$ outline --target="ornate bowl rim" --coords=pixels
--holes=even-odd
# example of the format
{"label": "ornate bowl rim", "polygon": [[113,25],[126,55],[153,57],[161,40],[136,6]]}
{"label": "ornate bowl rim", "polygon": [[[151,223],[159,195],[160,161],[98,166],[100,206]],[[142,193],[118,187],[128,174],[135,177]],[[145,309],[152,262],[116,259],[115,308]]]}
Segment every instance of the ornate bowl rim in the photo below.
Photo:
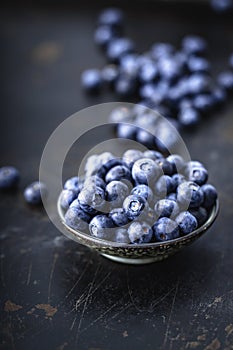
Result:
{"label": "ornate bowl rim", "polygon": [[[188,234],[175,239],[169,240],[165,242],[158,242],[138,244],[119,243],[98,238],[74,229],[67,225],[65,222],[64,210],[62,209],[60,203],[61,193],[58,198],[57,205],[57,210],[61,221],[66,230],[72,233],[72,239],[78,242],[80,241],[80,239],[90,242],[99,246],[100,247],[125,248],[134,249],[138,249],[170,246],[174,243],[174,245],[181,242],[189,241],[190,238],[193,238],[202,234],[213,224],[219,212],[219,200],[217,199],[209,216],[206,222],[201,226],[195,230]],[[67,237],[71,238],[70,236]]]}

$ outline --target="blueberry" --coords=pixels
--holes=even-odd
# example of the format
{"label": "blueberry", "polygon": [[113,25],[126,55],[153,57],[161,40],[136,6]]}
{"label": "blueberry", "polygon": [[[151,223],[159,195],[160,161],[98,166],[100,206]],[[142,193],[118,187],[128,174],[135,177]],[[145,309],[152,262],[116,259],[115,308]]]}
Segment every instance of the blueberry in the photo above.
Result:
{"label": "blueberry", "polygon": [[138,59],[138,56],[134,54],[130,54],[122,57],[121,56],[120,63],[120,71],[127,75],[132,77],[136,77],[138,72],[139,67],[137,57]]}
{"label": "blueberry", "polygon": [[160,74],[163,79],[172,80],[176,79],[176,78],[182,74],[182,66],[180,62],[181,61],[176,60],[174,56],[161,56],[158,62],[158,69]]}
{"label": "blueberry", "polygon": [[198,223],[196,218],[190,212],[186,211],[184,211],[179,214],[176,219],[176,222],[179,226],[180,231],[182,235],[186,235],[192,232],[198,227]]}
{"label": "blueberry", "polygon": [[151,188],[144,184],[140,184],[133,188],[131,192],[131,195],[137,195],[144,198],[146,201],[151,202],[152,202],[153,198],[153,193],[151,189]]}
{"label": "blueberry", "polygon": [[209,61],[204,58],[195,56],[191,56],[188,60],[187,64],[188,68],[191,73],[202,72],[209,72],[210,70],[210,65]]}
{"label": "blueberry", "polygon": [[78,230],[86,232],[88,229],[88,223],[90,222],[91,218],[91,216],[89,215],[80,208],[81,207],[75,206],[77,207],[70,207],[67,211],[65,215],[65,220],[66,224],[76,230]]}
{"label": "blueberry", "polygon": [[139,196],[135,195],[128,195],[130,196],[126,197],[123,203],[123,208],[126,214],[130,220],[132,220],[139,216],[146,207],[147,207],[145,199]]}
{"label": "blueberry", "polygon": [[128,97],[132,96],[135,92],[137,87],[135,78],[131,77],[127,75],[123,74],[124,75],[120,75],[116,81],[114,87],[116,94],[120,96],[121,97]]}
{"label": "blueberry", "polygon": [[200,206],[203,202],[204,198],[204,194],[200,186],[195,183],[190,181],[185,181],[187,182],[183,182],[178,186],[177,191],[177,200],[179,205],[184,208],[195,208]]}
{"label": "blueberry", "polygon": [[102,166],[102,165],[108,161],[109,161],[115,157],[109,152],[106,152],[101,155],[96,155],[96,154],[89,156],[87,160],[84,168],[86,177],[92,176],[93,175],[97,173]]}
{"label": "blueberry", "polygon": [[156,241],[161,242],[163,242],[174,239],[179,237],[179,228],[176,222],[166,217],[161,217],[153,226],[153,230]]}
{"label": "blueberry", "polygon": [[174,186],[174,190],[176,190],[179,185],[183,182],[186,181],[184,175],[183,175],[179,173],[172,175],[172,179]]}
{"label": "blueberry", "polygon": [[135,221],[133,222],[132,222],[128,229],[128,234],[130,242],[136,244],[149,243],[151,240],[153,235],[153,231],[151,227],[145,222],[141,222]]}
{"label": "blueberry", "polygon": [[97,45],[101,47],[106,47],[111,40],[115,37],[115,31],[110,26],[102,25],[104,26],[99,26],[96,30],[94,34],[94,40]]}
{"label": "blueberry", "polygon": [[115,208],[110,211],[109,216],[112,220],[115,226],[123,226],[128,224],[129,223],[129,219],[125,212],[123,208]]}
{"label": "blueberry", "polygon": [[129,168],[133,168],[132,167],[135,161],[143,157],[143,153],[141,151],[134,149],[127,149],[129,150],[125,151],[122,157],[122,160],[127,164]]}
{"label": "blueberry", "polygon": [[173,154],[169,155],[166,159],[168,162],[172,164],[173,169],[173,173],[175,173],[179,172],[183,170],[185,164],[184,160],[180,155],[176,154]]}
{"label": "blueberry", "polygon": [[212,110],[215,104],[215,100],[212,94],[201,94],[196,96],[195,96],[193,100],[193,107],[198,110],[198,111],[202,113],[206,113]]}
{"label": "blueberry", "polygon": [[182,41],[182,47],[185,53],[190,54],[199,54],[205,52],[207,48],[207,44],[205,40],[202,37],[193,35],[187,35],[189,36],[185,36]]}
{"label": "blueberry", "polygon": [[210,2],[212,9],[219,13],[223,13],[228,11],[232,9],[233,7],[233,1],[231,0],[210,0]]}
{"label": "blueberry", "polygon": [[88,188],[83,188],[81,192],[79,193],[78,198],[79,204],[80,202],[80,207],[86,212],[92,215],[96,214],[99,210],[103,209],[105,202],[105,194],[104,190],[100,187],[93,185]]}
{"label": "blueberry", "polygon": [[[156,89],[154,85],[155,84],[148,83],[147,84],[143,84],[140,88],[139,90],[139,94],[142,99],[153,99],[154,95],[156,95]],[[161,102],[161,99],[159,99],[159,102]]]}
{"label": "blueberry", "polygon": [[112,65],[114,64],[110,64],[106,66],[105,66],[102,70],[101,74],[103,82],[107,84],[112,87],[113,87],[119,75],[119,71],[117,67],[118,66]]}
{"label": "blueberry", "polygon": [[151,54],[152,58],[156,60],[160,58],[161,57],[165,56],[169,56],[173,54],[175,50],[173,46],[171,44],[167,43],[157,43],[153,45],[150,52],[151,52]]}
{"label": "blueberry", "polygon": [[67,189],[64,189],[61,193],[60,201],[61,207],[65,210],[67,210],[72,202],[73,202],[76,197],[77,199],[77,193],[75,191]]}
{"label": "blueberry", "polygon": [[163,158],[163,157],[162,153],[161,153],[157,151],[152,150],[148,150],[144,152],[143,155],[145,158],[149,158],[155,161]]}
{"label": "blueberry", "polygon": [[5,166],[0,168],[0,189],[7,189],[12,188],[18,185],[20,177],[19,172],[17,169],[11,166]]}
{"label": "blueberry", "polygon": [[141,144],[149,148],[153,148],[155,145],[155,139],[154,135],[149,132],[146,130],[142,128],[138,128],[138,130],[136,134],[136,141]]}
{"label": "blueberry", "polygon": [[188,180],[194,182],[200,186],[206,183],[208,179],[208,171],[203,167],[198,167],[192,166],[194,167],[189,167],[188,173],[187,174]]}
{"label": "blueberry", "polygon": [[165,198],[167,194],[168,194],[174,190],[174,185],[172,177],[171,177],[167,175],[162,175],[157,181],[155,184],[154,191],[155,189],[155,194],[161,198]]}
{"label": "blueberry", "polygon": [[156,163],[159,167],[164,175],[172,175],[175,171],[174,165],[165,158],[160,158],[155,161]]}
{"label": "blueberry", "polygon": [[157,179],[160,173],[160,169],[159,167],[152,159],[148,158],[144,158],[137,160],[134,164],[132,168],[132,176],[136,183],[141,184],[149,184]]}
{"label": "blueberry", "polygon": [[187,108],[180,110],[180,112],[178,114],[178,119],[182,126],[183,125],[185,127],[190,128],[199,124],[201,118],[200,114],[196,109],[192,108]]}
{"label": "blueberry", "polygon": [[215,203],[217,198],[217,192],[215,188],[215,187],[210,184],[206,184],[202,186],[201,187],[201,188],[204,194],[204,200],[202,204],[203,207],[208,209],[212,207]]}
{"label": "blueberry", "polygon": [[83,185],[82,184],[81,179],[80,181],[79,177],[75,176],[76,177],[73,177],[67,180],[66,181],[64,185],[64,189],[68,190],[72,190],[73,191],[78,195]]}
{"label": "blueberry", "polygon": [[169,193],[166,197],[166,199],[168,199],[176,202],[177,200],[177,194],[174,192]]}
{"label": "blueberry", "polygon": [[211,91],[210,90],[211,84],[211,80],[209,76],[205,74],[199,73],[195,73],[191,75],[190,75],[187,82],[187,92],[189,92],[191,94],[199,94],[203,93]]}
{"label": "blueberry", "polygon": [[196,218],[198,223],[198,227],[199,227],[205,223],[208,217],[208,213],[206,209],[203,207],[198,207],[200,208],[189,209],[189,212]]}
{"label": "blueberry", "polygon": [[96,92],[100,90],[102,84],[102,80],[101,73],[98,69],[89,69],[85,71],[84,71],[81,76],[81,83],[83,88],[88,92]]}
{"label": "blueberry", "polygon": [[215,88],[211,91],[214,102],[216,106],[221,105],[227,100],[227,94],[225,90],[225,89],[218,87],[216,88]]}
{"label": "blueberry", "polygon": [[152,82],[153,81],[157,78],[158,74],[158,70],[157,66],[152,60],[148,60],[147,62],[140,67],[138,74],[139,81],[143,84]]}
{"label": "blueberry", "polygon": [[24,197],[27,203],[34,205],[37,205],[42,203],[42,197],[45,196],[47,191],[44,183],[37,181],[36,181],[28,185],[24,191]]}
{"label": "blueberry", "polygon": [[126,122],[130,120],[131,120],[132,115],[130,108],[124,106],[120,106],[115,108],[111,111],[111,112],[109,116],[109,120],[111,123],[115,123]]}
{"label": "blueberry", "polygon": [[90,221],[89,226],[89,230],[91,235],[98,238],[103,239],[109,240],[113,240],[114,230],[110,230],[108,229],[114,228],[114,224],[111,218],[106,215],[97,215]]}
{"label": "blueberry", "polygon": [[174,132],[174,127],[171,127],[169,122],[164,120],[160,120],[156,127],[156,130],[154,131],[156,142],[157,149],[162,152],[166,152],[170,150],[176,146],[178,141],[178,134]]}
{"label": "blueberry", "polygon": [[217,81],[219,85],[219,86],[228,91],[229,91],[233,90],[233,72],[229,71],[224,71],[218,75]]}
{"label": "blueberry", "polygon": [[119,39],[115,39],[110,42],[107,48],[107,57],[109,61],[114,62],[118,62],[124,54],[125,55],[131,53],[134,51],[134,45],[133,41],[127,38],[117,38]]}
{"label": "blueberry", "polygon": [[124,19],[124,15],[122,11],[120,9],[116,8],[107,8],[101,12],[98,18],[98,24],[100,25],[104,25],[117,28],[122,27]]}
{"label": "blueberry", "polygon": [[177,216],[179,212],[179,207],[177,203],[173,200],[167,199],[161,199],[155,204],[154,208],[155,212],[158,217],[166,217],[173,218]]}
{"label": "blueberry", "polygon": [[83,187],[88,189],[89,188],[93,186],[93,185],[96,186],[101,187],[99,188],[105,189],[106,185],[102,178],[101,178],[97,175],[91,175],[93,176],[86,177],[85,181],[84,182]]}
{"label": "blueberry", "polygon": [[113,205],[116,207],[120,206],[123,202],[125,198],[129,193],[129,189],[127,185],[124,183],[120,181],[112,181],[108,183],[106,187],[106,199],[111,202],[113,202]]}
{"label": "blueberry", "polygon": [[103,179],[104,179],[109,170],[116,166],[121,165],[119,166],[123,165],[126,166],[122,160],[118,158],[113,158],[109,160],[108,159],[105,163],[103,160],[102,165],[99,169],[97,173],[97,177],[98,176]]}
{"label": "blueberry", "polygon": [[110,169],[106,175],[105,180],[107,183],[115,180],[118,181],[124,179],[131,181],[131,173],[128,167],[123,165],[118,165]]}
{"label": "blueberry", "polygon": [[117,134],[118,138],[124,138],[128,139],[135,140],[136,134],[138,128],[135,125],[126,123],[119,123],[117,127]]}
{"label": "blueberry", "polygon": [[118,243],[126,243],[126,244],[130,243],[130,241],[127,229],[122,228],[118,228],[116,229],[115,230],[115,237],[114,241]]}

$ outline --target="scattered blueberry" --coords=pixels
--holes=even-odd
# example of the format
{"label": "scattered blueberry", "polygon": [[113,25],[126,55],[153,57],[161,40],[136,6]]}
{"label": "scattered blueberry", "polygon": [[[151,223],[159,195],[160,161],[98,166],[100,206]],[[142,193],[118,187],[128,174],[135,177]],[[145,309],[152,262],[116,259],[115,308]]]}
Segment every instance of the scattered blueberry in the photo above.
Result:
{"label": "scattered blueberry", "polygon": [[223,88],[228,91],[232,91],[233,89],[233,72],[229,71],[225,71],[221,73],[220,73],[217,79],[219,86]]}
{"label": "scattered blueberry", "polygon": [[228,12],[228,11],[233,9],[233,0],[210,0],[210,2],[212,9],[216,11],[218,13],[223,13]]}
{"label": "scattered blueberry", "polygon": [[85,71],[84,71],[81,76],[81,82],[84,89],[85,90],[88,92],[96,92],[100,90],[102,84],[102,80],[101,73],[98,69],[89,69]]}
{"label": "scattered blueberry", "polygon": [[120,9],[116,8],[107,8],[101,12],[98,18],[98,24],[100,25],[104,25],[112,27],[121,27],[123,24],[124,19],[124,15],[122,11]]}
{"label": "scattered blueberry", "polygon": [[41,183],[43,182],[36,181],[34,182],[28,186],[26,188],[24,191],[24,197],[27,203],[34,205],[37,205],[42,203],[42,197],[46,195],[47,190],[45,184]]}
{"label": "scattered blueberry", "polygon": [[5,166],[0,168],[0,189],[8,189],[17,186],[20,178],[19,172],[15,167],[9,166]]}

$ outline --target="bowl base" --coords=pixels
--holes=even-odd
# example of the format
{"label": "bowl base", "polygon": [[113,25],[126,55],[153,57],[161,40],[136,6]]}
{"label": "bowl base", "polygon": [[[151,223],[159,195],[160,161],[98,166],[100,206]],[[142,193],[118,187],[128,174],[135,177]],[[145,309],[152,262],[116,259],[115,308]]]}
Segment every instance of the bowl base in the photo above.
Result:
{"label": "bowl base", "polygon": [[147,258],[127,258],[111,255],[106,254],[102,253],[99,253],[103,256],[113,261],[126,264],[137,265],[147,264],[152,263],[158,261],[158,258],[153,257]]}

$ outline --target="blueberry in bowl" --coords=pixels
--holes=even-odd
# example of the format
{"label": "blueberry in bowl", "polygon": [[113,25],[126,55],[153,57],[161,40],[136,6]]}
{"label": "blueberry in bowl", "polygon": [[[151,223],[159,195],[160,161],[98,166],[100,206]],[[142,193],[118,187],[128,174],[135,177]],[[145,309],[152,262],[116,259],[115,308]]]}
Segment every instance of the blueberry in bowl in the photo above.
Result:
{"label": "blueberry in bowl", "polygon": [[[133,264],[143,264],[163,260],[179,251],[203,235],[217,217],[219,206],[217,191],[213,185],[208,183],[208,172],[204,165],[197,161],[186,161],[179,155],[174,154],[164,157],[156,152],[142,152],[132,149],[125,152],[120,159],[111,155],[111,159],[105,155],[96,155],[86,162],[84,178],[82,180],[77,176],[67,180],[57,202],[58,213],[64,228],[64,233],[70,238],[77,242],[95,250],[107,258],[119,262]],[[95,171],[88,169],[94,159],[95,161]]]}

